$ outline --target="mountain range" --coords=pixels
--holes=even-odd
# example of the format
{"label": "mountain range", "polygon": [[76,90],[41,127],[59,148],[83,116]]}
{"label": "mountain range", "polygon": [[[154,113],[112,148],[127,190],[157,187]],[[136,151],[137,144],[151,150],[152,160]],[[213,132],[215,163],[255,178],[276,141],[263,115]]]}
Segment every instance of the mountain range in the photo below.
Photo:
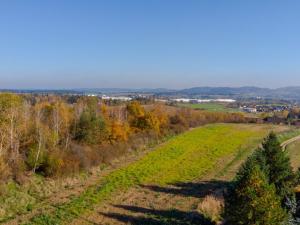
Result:
{"label": "mountain range", "polygon": [[63,89],[0,89],[0,91],[22,93],[53,93],[62,94],[66,93],[79,94],[87,94],[91,93],[102,94],[130,94],[135,93],[146,94],[153,94],[157,96],[169,96],[192,97],[200,97],[204,98],[208,97],[212,98],[227,97],[238,99],[249,98],[266,98],[275,99],[296,100],[300,100],[300,86],[295,86],[272,89],[270,88],[265,88],[250,86],[246,86],[244,87],[196,87],[178,90],[161,88],[154,88],[156,89],[146,88],[135,89],[129,88],[85,88]]}
{"label": "mountain range", "polygon": [[229,97],[237,99],[248,98],[264,98],[277,99],[296,100],[300,100],[300,87],[286,87],[273,89],[269,88],[264,88],[248,86],[243,87],[196,87],[180,90],[170,91],[166,93],[161,92],[160,95],[186,96],[189,97]]}

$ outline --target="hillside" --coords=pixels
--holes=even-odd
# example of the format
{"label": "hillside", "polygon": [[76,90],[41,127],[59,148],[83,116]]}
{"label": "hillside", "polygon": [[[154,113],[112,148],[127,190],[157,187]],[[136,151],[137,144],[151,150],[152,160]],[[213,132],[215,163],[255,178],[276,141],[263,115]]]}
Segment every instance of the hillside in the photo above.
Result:
{"label": "hillside", "polygon": [[196,87],[170,92],[160,93],[163,95],[176,95],[194,97],[229,97],[237,99],[250,98],[258,98],[256,97],[265,98],[275,99],[292,100],[300,100],[300,87],[286,87],[274,89],[266,88],[253,87],[249,87],[245,86],[246,87]]}
{"label": "hillside", "polygon": [[[106,176],[77,196],[70,198],[67,202],[49,207],[44,208],[43,212],[31,219],[29,224],[67,224],[75,220],[75,224],[87,224],[91,222],[97,224],[121,224],[129,222],[140,225],[142,220],[148,222],[143,224],[161,224],[160,221],[166,221],[162,224],[186,224],[195,223],[189,219],[191,212],[200,202],[199,194],[203,194],[202,189],[195,190],[200,184],[194,181],[209,181],[206,187],[215,186],[220,187],[233,177],[237,168],[245,157],[250,154],[268,132],[272,129],[282,132],[288,128],[262,125],[247,125],[217,124],[197,128],[173,138],[164,144],[149,153],[141,159],[129,165],[110,173]],[[131,217],[123,213],[123,219],[118,217],[118,212],[111,209],[111,204],[122,204],[121,208],[141,214],[146,217],[139,218]],[[167,196],[158,194],[171,188]],[[146,189],[154,190],[148,197]],[[176,193],[180,194],[182,190],[182,197],[177,197]],[[195,219],[203,218],[200,213]],[[194,192],[195,196],[188,196]],[[139,204],[144,205],[144,209]]]}

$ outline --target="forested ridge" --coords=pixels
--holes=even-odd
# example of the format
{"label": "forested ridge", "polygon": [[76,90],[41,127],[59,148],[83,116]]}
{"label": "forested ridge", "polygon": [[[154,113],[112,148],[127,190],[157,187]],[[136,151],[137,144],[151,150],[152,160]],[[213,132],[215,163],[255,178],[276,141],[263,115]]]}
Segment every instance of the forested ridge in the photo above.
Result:
{"label": "forested ridge", "polygon": [[4,92],[0,96],[0,166],[1,182],[5,182],[11,178],[21,184],[25,176],[35,173],[45,176],[62,176],[75,173],[109,161],[129,151],[139,148],[152,142],[156,142],[165,137],[180,133],[190,128],[208,123],[223,122],[245,122],[246,120],[242,114],[236,113],[207,112],[188,109],[181,109],[151,102],[132,101],[127,103],[105,102],[95,97],[81,96],[83,97],[46,95],[18,95]]}

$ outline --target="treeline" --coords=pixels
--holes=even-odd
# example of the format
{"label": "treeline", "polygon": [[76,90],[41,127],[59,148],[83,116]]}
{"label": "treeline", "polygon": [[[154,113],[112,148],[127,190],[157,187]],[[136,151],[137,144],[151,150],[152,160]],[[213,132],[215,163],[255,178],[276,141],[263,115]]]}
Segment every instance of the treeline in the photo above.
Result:
{"label": "treeline", "polygon": [[47,176],[58,176],[77,172],[110,160],[132,150],[140,148],[146,144],[159,140],[164,137],[182,132],[192,127],[208,123],[223,122],[247,122],[242,114],[218,113],[202,112],[189,109],[180,109],[159,104],[151,104],[143,106],[137,101],[133,101],[126,104],[108,104],[95,97],[69,97],[22,95],[3,93],[0,96],[0,181],[12,178],[21,183],[23,175],[29,172],[37,173]]}
{"label": "treeline", "polygon": [[289,158],[286,153],[282,149],[278,140],[275,134],[271,133],[258,150],[251,156],[247,160],[240,169],[236,176],[235,180],[225,195],[225,214],[226,224],[257,225],[275,225],[300,224],[299,213],[299,203],[297,201],[294,189],[299,183],[299,172],[294,173],[291,167]]}

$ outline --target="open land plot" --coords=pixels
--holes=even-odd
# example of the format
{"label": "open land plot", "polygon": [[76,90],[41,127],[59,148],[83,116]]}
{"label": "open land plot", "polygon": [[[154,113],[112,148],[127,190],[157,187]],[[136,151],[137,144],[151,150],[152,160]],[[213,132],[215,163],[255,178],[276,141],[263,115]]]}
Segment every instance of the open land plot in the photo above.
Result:
{"label": "open land plot", "polygon": [[[67,224],[71,222],[81,224],[89,223],[102,224],[128,223],[135,224],[159,224],[163,221],[167,224],[188,224],[191,210],[195,210],[200,200],[199,195],[224,185],[234,176],[235,169],[255,148],[267,134],[271,130],[283,132],[289,128],[265,125],[215,124],[194,129],[171,139],[146,155],[141,159],[125,167],[112,172],[102,179],[100,179],[98,184],[89,188],[82,193],[63,204],[54,206],[52,210],[45,211],[32,218],[28,224]],[[136,218],[125,213],[118,213],[118,210],[125,211],[135,214],[147,214],[146,218]],[[203,216],[197,213],[196,220]],[[174,213],[175,218],[171,217]]]}
{"label": "open land plot", "polygon": [[181,107],[185,107],[195,109],[204,110],[214,112],[238,112],[241,111],[237,108],[231,108],[226,105],[227,104],[221,103],[179,103],[178,106]]}

